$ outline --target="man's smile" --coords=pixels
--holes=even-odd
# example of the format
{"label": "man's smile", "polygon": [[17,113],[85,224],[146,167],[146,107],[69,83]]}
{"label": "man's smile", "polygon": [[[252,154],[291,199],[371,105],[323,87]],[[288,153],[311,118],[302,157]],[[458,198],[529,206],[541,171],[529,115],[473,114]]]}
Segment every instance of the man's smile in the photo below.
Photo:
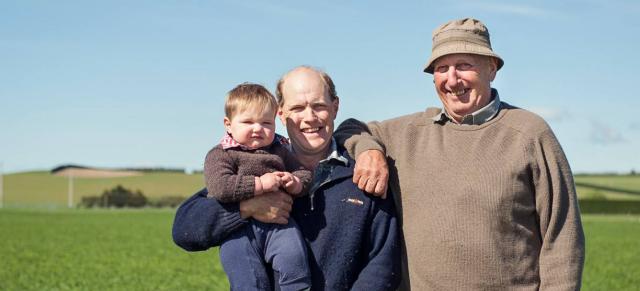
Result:
{"label": "man's smile", "polygon": [[306,128],[300,130],[304,133],[315,133],[320,131],[322,127],[309,127],[311,128]]}
{"label": "man's smile", "polygon": [[462,88],[460,89],[456,89],[455,91],[451,91],[447,90],[446,93],[454,96],[459,97],[469,92],[471,90],[468,88]]}

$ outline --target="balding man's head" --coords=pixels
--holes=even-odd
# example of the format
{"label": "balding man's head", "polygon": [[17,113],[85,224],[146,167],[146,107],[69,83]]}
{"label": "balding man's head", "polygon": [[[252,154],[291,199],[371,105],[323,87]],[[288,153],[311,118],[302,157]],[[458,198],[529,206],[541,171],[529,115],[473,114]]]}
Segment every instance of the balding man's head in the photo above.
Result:
{"label": "balding man's head", "polygon": [[[278,80],[276,88],[276,97],[279,106],[282,106],[284,99],[284,87],[288,79],[299,78],[307,78],[307,80],[311,80],[317,77],[323,84],[326,93],[332,101],[338,98],[334,83],[329,75],[323,71],[319,69],[309,66],[303,65],[305,66],[299,66],[294,68],[285,74]],[[300,84],[297,81],[296,84]]]}

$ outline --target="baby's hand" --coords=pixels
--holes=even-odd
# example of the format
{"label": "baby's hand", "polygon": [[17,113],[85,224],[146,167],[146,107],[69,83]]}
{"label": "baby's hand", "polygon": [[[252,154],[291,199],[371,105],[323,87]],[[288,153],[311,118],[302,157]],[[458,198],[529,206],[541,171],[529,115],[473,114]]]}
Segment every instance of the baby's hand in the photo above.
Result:
{"label": "baby's hand", "polygon": [[287,193],[294,195],[300,194],[302,190],[303,186],[301,180],[296,176],[288,172],[276,172],[276,174],[280,176],[283,187]]}
{"label": "baby's hand", "polygon": [[255,195],[259,195],[266,192],[273,192],[279,190],[282,183],[281,181],[281,177],[275,173],[267,173],[259,177],[256,177]]}

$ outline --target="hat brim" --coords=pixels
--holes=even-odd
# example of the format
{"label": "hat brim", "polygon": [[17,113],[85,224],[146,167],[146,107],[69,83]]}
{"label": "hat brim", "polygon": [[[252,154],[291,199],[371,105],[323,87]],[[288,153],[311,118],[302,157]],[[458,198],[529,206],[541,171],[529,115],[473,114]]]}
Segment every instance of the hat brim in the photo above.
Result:
{"label": "hat brim", "polygon": [[433,74],[434,70],[433,63],[439,58],[446,55],[455,54],[471,54],[495,57],[498,63],[497,66],[498,71],[504,64],[502,58],[495,53],[489,48],[474,43],[462,41],[456,41],[447,43],[439,46],[433,51],[429,59],[424,68],[424,72],[431,74]]}

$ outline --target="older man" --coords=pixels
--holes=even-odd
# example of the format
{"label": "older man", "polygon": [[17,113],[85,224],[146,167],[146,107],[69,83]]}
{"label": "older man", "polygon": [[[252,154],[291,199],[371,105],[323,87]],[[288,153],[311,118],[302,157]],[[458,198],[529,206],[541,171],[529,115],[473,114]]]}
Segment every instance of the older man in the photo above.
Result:
{"label": "older man", "polygon": [[385,151],[389,161],[389,185],[399,209],[406,247],[406,255],[410,280],[403,280],[416,290],[580,290],[584,256],[584,238],[572,174],[561,147],[549,126],[539,116],[501,101],[497,90],[491,88],[491,83],[504,62],[491,48],[488,30],[480,21],[468,18],[445,23],[434,31],[432,53],[423,71],[433,75],[435,89],[443,105],[442,109],[430,108],[425,111],[381,122],[374,122],[364,125],[354,120],[348,120],[336,131],[336,136],[357,159],[355,180],[362,189],[384,193],[386,172],[375,169],[385,168],[381,152]]}
{"label": "older man", "polygon": [[[276,94],[279,102],[279,116],[286,128],[291,141],[292,150],[305,167],[314,170],[314,180],[308,196],[296,199],[291,206],[291,197],[280,192],[260,195],[236,204],[221,204],[215,200],[206,198],[206,188],[182,204],[177,212],[173,229],[173,236],[175,243],[189,251],[204,250],[217,245],[230,234],[246,224],[246,220],[250,218],[269,223],[285,223],[289,217],[289,211],[300,227],[309,247],[312,282],[311,290],[394,290],[400,279],[399,262],[400,252],[395,210],[392,199],[383,199],[366,195],[356,187],[352,180],[354,162],[343,148],[337,146],[332,136],[339,102],[333,82],[327,74],[309,67],[298,67],[289,72],[278,82]],[[256,278],[263,281],[270,278]]]}

